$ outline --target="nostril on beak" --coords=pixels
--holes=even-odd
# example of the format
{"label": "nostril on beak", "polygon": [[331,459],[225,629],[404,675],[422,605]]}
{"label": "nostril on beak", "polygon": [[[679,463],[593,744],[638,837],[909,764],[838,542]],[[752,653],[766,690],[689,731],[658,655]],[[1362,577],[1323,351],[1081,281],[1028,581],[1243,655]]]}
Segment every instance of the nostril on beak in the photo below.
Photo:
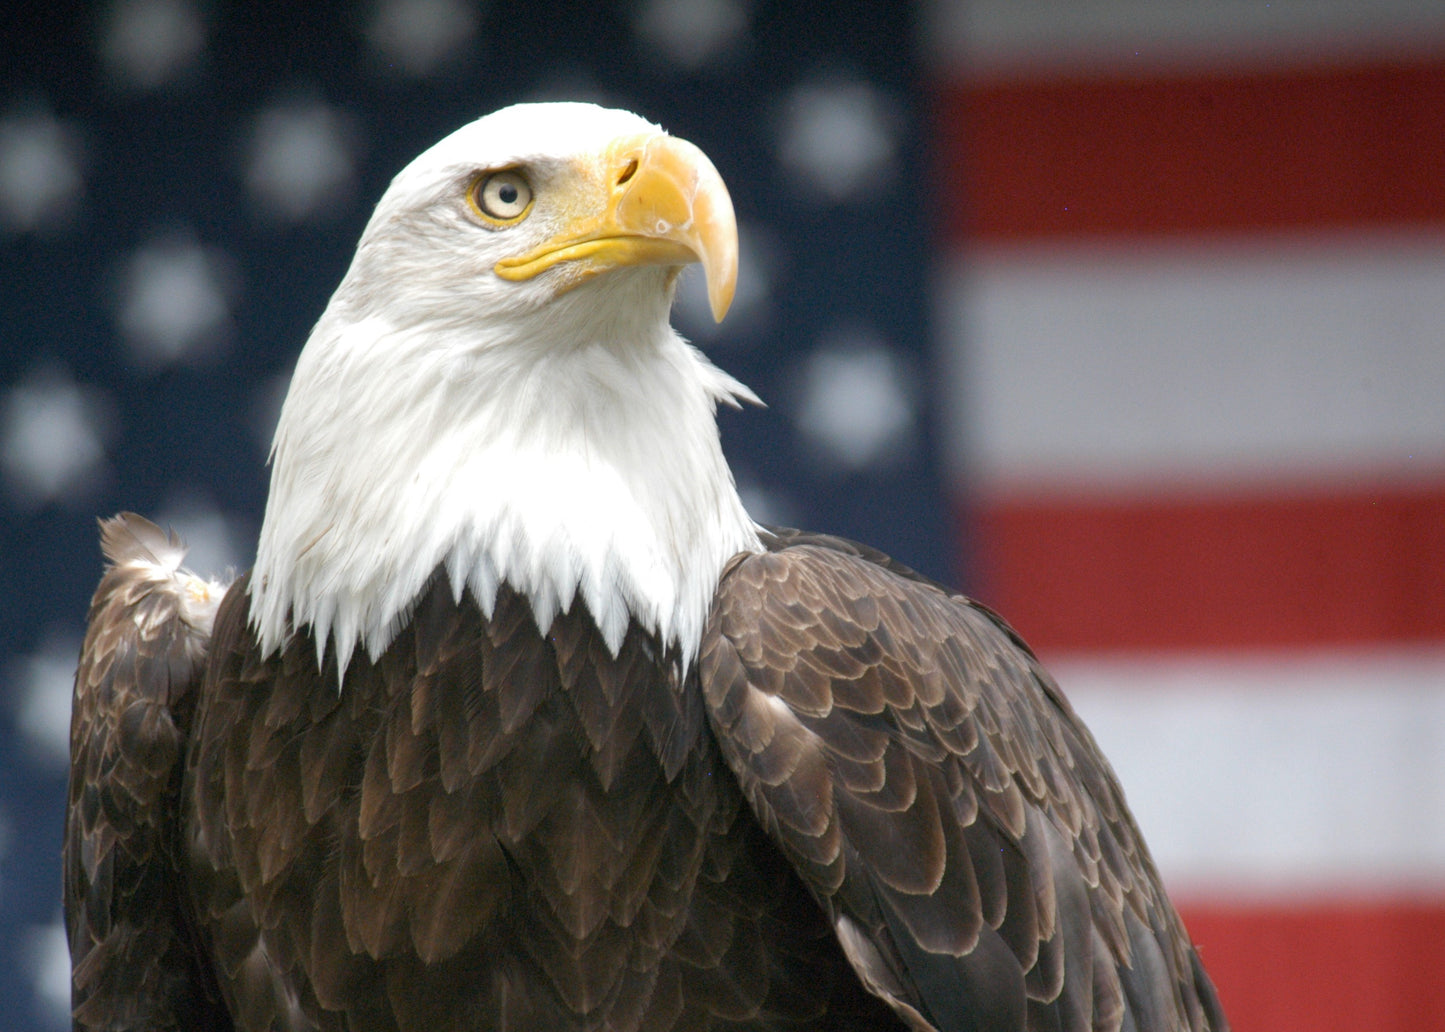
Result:
{"label": "nostril on beak", "polygon": [[631,158],[616,181],[616,185],[620,186],[624,185],[634,176],[638,169],[639,165],[637,158]]}

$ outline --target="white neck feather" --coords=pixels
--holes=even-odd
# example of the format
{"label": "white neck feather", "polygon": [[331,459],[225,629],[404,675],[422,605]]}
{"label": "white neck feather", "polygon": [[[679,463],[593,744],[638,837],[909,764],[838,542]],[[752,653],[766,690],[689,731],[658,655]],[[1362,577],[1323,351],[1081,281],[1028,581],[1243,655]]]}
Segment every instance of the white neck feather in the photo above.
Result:
{"label": "white neck feather", "polygon": [[679,338],[665,321],[669,292],[653,281],[608,299],[618,317],[598,331],[593,290],[581,289],[559,300],[543,337],[533,320],[488,328],[486,341],[465,320],[404,326],[334,300],[299,360],[275,438],[271,487],[251,588],[251,616],[265,652],[272,653],[297,628],[312,627],[320,661],[330,639],[343,673],[358,642],[374,660],[392,640],[435,569],[443,567],[458,601],[467,589],[489,616],[500,584],[507,583],[530,599],[538,627],[545,633],[555,615],[583,601],[615,654],[632,619],[679,647],[686,665],[694,658],[721,568],[734,553],[760,548],[755,526],[744,512],[720,447],[714,414],[718,403],[757,399]]}

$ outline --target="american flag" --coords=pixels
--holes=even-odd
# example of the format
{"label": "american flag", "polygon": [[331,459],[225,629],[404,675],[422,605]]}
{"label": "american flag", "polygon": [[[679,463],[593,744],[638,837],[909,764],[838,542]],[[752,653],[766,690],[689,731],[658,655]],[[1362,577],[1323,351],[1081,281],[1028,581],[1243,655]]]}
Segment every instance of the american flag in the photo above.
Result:
{"label": "american flag", "polygon": [[1445,246],[1445,12],[1437,4],[990,0],[931,4],[665,0],[581,4],[419,0],[257,6],[204,0],[114,0],[9,11],[0,74],[0,606],[0,1029],[66,1028],[69,972],[59,907],[59,856],[71,673],[99,563],[94,517],[132,508],[180,530],[201,573],[248,566],[265,497],[267,446],[290,368],[386,183],[411,157],[455,127],[513,100],[575,98],[630,108],[703,147],[727,179],[741,220],[743,269],[733,313],[714,328],[695,278],[683,282],[677,325],[770,405],[723,418],[724,443],[754,516],[863,539],[996,605],[1041,652],[1102,739],[1239,1030],[1445,1028],[1432,973],[1445,968]]}
{"label": "american flag", "polygon": [[983,0],[931,8],[926,36],[933,61],[942,242],[937,357],[953,369],[943,407],[948,476],[975,559],[974,586],[1039,649],[1109,755],[1231,1018],[1239,1031],[1445,1029],[1445,1002],[1434,975],[1445,968],[1445,5],[1404,0],[1352,3]]}

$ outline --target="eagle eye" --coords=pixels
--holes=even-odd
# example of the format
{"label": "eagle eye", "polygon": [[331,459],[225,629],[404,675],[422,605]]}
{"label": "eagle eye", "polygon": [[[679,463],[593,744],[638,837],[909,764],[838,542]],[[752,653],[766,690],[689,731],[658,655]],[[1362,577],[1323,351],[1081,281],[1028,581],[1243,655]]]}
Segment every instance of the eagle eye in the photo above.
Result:
{"label": "eagle eye", "polygon": [[512,223],[524,217],[530,209],[533,198],[533,192],[526,178],[518,170],[510,169],[483,174],[476,179],[469,193],[469,198],[476,211],[490,221],[498,223]]}

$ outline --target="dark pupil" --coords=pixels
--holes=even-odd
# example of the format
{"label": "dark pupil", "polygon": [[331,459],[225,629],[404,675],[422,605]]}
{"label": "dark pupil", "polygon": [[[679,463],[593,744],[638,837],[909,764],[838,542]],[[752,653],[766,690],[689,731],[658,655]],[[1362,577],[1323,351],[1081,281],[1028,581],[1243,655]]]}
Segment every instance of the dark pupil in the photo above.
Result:
{"label": "dark pupil", "polygon": [[498,191],[498,197],[503,204],[510,205],[515,203],[518,198],[518,192],[516,186],[512,184],[503,184]]}

